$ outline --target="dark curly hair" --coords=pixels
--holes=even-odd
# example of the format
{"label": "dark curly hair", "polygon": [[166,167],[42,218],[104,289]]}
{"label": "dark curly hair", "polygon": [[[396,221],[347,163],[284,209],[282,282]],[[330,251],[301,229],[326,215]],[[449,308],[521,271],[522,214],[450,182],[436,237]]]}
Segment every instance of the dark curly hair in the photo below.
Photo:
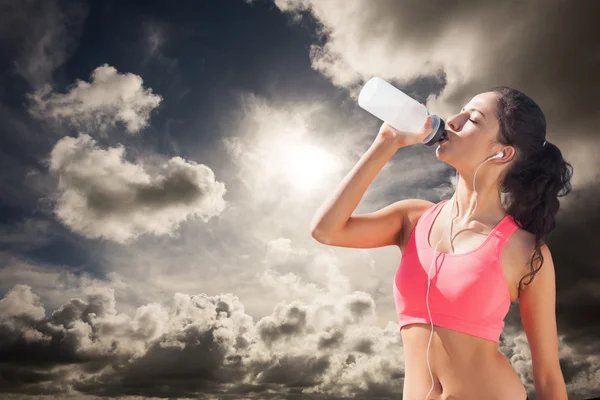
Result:
{"label": "dark curly hair", "polygon": [[[526,277],[530,277],[526,285],[530,284],[542,265],[544,260],[540,249],[555,228],[555,216],[559,209],[559,197],[567,195],[572,189],[570,182],[573,171],[572,165],[564,160],[559,148],[546,140],[546,121],[542,110],[530,97],[515,89],[504,86],[494,86],[489,91],[499,93],[496,112],[500,127],[498,138],[499,143],[515,147],[515,156],[513,164],[505,174],[501,186],[501,190],[505,197],[507,211],[523,229],[535,235],[535,248],[529,261],[531,271],[520,279],[518,289],[521,294],[521,283]],[[540,261],[538,268],[533,267],[536,260]]]}

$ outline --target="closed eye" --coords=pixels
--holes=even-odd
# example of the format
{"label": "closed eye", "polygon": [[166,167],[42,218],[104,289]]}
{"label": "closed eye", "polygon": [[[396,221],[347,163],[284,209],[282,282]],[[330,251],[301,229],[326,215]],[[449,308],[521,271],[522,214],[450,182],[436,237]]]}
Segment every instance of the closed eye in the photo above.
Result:
{"label": "closed eye", "polygon": [[477,124],[477,122],[471,119],[468,120],[472,122],[475,124]]}

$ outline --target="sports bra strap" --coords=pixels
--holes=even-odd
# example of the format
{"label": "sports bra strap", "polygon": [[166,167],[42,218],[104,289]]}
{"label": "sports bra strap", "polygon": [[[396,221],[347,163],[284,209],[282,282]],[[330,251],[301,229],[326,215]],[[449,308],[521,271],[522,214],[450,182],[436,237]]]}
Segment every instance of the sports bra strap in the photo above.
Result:
{"label": "sports bra strap", "polygon": [[442,206],[449,200],[441,200],[441,201],[429,207],[422,215],[424,222],[427,222],[427,225],[438,215],[441,210]]}

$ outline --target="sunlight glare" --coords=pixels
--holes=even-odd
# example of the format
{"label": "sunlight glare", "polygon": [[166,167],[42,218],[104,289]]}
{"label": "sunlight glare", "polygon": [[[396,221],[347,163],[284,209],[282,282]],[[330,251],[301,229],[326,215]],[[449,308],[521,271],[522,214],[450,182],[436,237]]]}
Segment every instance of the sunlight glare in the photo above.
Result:
{"label": "sunlight glare", "polygon": [[281,156],[282,165],[284,170],[282,171],[293,186],[302,189],[307,189],[316,185],[327,175],[333,172],[335,164],[335,160],[333,156],[326,151],[318,147],[310,145],[302,144],[287,149]]}

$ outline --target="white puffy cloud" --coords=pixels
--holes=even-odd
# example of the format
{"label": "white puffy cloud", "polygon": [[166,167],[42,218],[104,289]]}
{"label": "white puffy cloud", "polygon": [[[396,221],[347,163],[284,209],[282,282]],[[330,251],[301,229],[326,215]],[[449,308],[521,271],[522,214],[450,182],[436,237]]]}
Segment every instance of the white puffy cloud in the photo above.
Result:
{"label": "white puffy cloud", "polygon": [[205,221],[221,213],[225,207],[224,195],[226,191],[224,184],[216,181],[213,171],[206,166],[174,156],[158,167],[143,163],[135,164],[124,159],[125,149],[121,146],[105,149],[100,148],[90,136],[83,134],[76,138],[65,137],[57,142],[50,154],[49,168],[58,178],[58,191],[55,213],[59,220],[76,232],[91,238],[102,238],[120,243],[126,243],[145,233],[160,235],[172,235],[180,223],[191,217],[199,217]]}
{"label": "white puffy cloud", "polygon": [[154,94],[150,88],[144,88],[142,77],[131,73],[120,73],[113,67],[106,64],[98,67],[92,72],[90,83],[78,79],[69,89],[66,93],[54,93],[48,84],[28,97],[33,101],[30,110],[32,114],[39,118],[47,118],[70,122],[79,128],[101,131],[113,126],[118,122],[124,125],[128,133],[136,133],[148,125],[151,111],[157,107],[162,100],[162,96]]}
{"label": "white puffy cloud", "polygon": [[46,312],[39,302],[39,297],[31,292],[31,288],[24,285],[17,285],[2,299],[0,299],[0,316],[7,318],[15,316],[26,316],[34,320],[38,320],[44,318]]}

